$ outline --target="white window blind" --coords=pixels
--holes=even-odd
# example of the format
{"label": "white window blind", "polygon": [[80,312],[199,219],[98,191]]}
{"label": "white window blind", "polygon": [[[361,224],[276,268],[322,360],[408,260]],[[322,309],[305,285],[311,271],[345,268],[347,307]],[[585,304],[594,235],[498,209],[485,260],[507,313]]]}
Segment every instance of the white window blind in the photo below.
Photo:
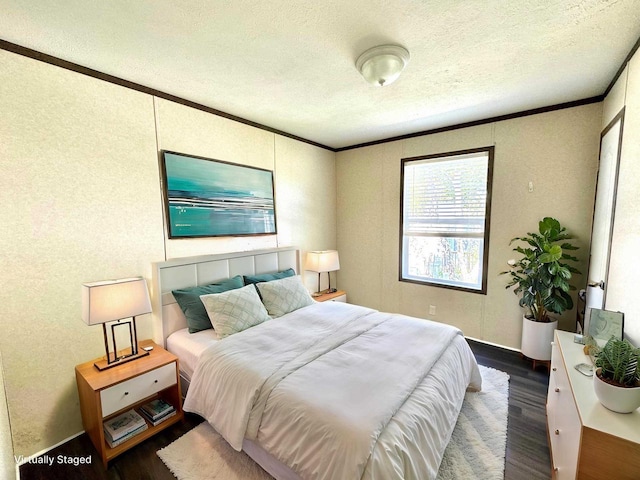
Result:
{"label": "white window blind", "polygon": [[484,232],[487,192],[488,152],[460,156],[411,161],[404,165],[404,234],[415,236],[431,236],[484,237]]}

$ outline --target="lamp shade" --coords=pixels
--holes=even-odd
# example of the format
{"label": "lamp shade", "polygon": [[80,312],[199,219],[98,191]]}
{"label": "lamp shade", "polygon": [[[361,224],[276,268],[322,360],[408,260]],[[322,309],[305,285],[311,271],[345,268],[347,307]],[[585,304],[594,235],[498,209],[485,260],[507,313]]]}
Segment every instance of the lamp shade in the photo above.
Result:
{"label": "lamp shade", "polygon": [[321,273],[326,272],[336,271],[340,269],[338,252],[335,250],[328,250],[324,251],[312,251],[307,253],[306,264],[306,269],[310,271]]}
{"label": "lamp shade", "polygon": [[82,284],[82,320],[89,325],[93,325],[133,317],[151,312],[151,306],[146,281],[140,277]]}
{"label": "lamp shade", "polygon": [[393,83],[399,76],[409,61],[410,56],[408,51],[404,48],[396,45],[382,45],[370,49],[361,54],[356,63],[356,67],[367,82],[377,86],[384,86]]}

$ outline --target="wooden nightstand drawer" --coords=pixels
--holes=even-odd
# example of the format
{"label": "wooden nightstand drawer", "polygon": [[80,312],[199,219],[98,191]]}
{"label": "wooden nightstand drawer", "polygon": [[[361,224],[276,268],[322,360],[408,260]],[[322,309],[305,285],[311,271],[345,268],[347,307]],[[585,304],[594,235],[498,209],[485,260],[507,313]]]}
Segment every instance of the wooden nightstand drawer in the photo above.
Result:
{"label": "wooden nightstand drawer", "polygon": [[100,392],[103,418],[107,416],[164,389],[176,384],[176,364],[173,362],[105,389]]}

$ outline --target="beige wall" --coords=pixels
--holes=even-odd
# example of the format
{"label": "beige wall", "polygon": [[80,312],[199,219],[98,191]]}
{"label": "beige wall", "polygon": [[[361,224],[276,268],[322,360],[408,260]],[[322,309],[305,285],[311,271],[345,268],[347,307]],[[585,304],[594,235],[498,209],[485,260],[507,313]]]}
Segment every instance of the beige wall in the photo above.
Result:
{"label": "beige wall", "polygon": [[4,376],[1,353],[0,356],[0,478],[8,480],[15,477],[16,470],[13,452],[13,447],[11,439],[11,432],[6,397],[5,393]]}
{"label": "beige wall", "polygon": [[[158,127],[158,150],[167,150],[190,154],[272,170],[275,164],[274,153],[274,134],[235,122],[178,104],[161,99],[155,101]],[[167,258],[174,258],[216,252],[237,251],[278,246],[276,235],[252,237],[228,237],[193,239],[167,239]]]}
{"label": "beige wall", "polygon": [[[301,248],[303,276],[310,291],[317,290],[317,274],[310,272],[304,272],[304,261],[307,251],[333,249],[337,248],[336,237],[336,176],[335,153],[325,150],[285,137],[277,135],[275,141],[276,200],[279,206],[277,216],[279,245],[295,245]],[[322,288],[326,288],[326,275],[322,275]]]}
{"label": "beige wall", "polygon": [[605,100],[605,104],[613,117],[624,105],[625,113],[619,175],[607,292],[605,303],[605,309],[625,312],[625,335],[636,345],[640,345],[640,301],[638,301],[638,272],[640,267],[640,217],[638,213],[640,199],[640,53],[636,53],[628,64],[623,74]]}
{"label": "beige wall", "polygon": [[[0,202],[5,213],[0,229],[1,336],[0,345],[4,365],[6,393],[16,455],[30,456],[82,430],[73,366],[104,354],[101,328],[85,326],[80,317],[80,286],[82,282],[139,275],[150,278],[152,262],[174,257],[296,244],[303,249],[336,248],[336,209],[335,154],[330,152],[248,126],[0,50]],[[166,241],[158,159],[162,148],[275,170],[278,235],[272,236]],[[152,337],[151,315],[138,317],[139,337]]]}
{"label": "beige wall", "polygon": [[[0,50],[0,163],[0,203],[7,214],[1,228],[2,250],[0,273],[2,316],[2,334],[0,340],[5,371],[5,384],[16,455],[30,455],[82,430],[75,384],[74,366],[99,355],[103,349],[101,329],[88,327],[80,320],[80,284],[87,281],[141,275],[150,276],[150,262],[163,257],[163,235],[152,103],[151,97],[12,54]],[[139,318],[143,338],[151,335],[148,315]]]}
{"label": "beige wall", "polygon": [[[428,318],[429,305],[435,305],[437,314],[432,319],[460,327],[467,336],[514,348],[520,347],[521,312],[514,294],[504,288],[507,279],[497,274],[506,268],[506,261],[514,256],[508,244],[511,238],[536,229],[538,221],[545,216],[557,217],[576,237],[581,261],[578,269],[586,273],[595,187],[602,104],[594,104],[573,108],[342,152],[337,154],[338,201],[338,247],[341,257],[339,286],[347,291],[351,303]],[[400,158],[495,145],[495,155],[487,295],[474,294],[398,281],[399,243]],[[562,317],[560,326],[573,329],[575,314],[573,310]],[[528,181],[534,182],[534,192],[528,193]],[[575,283],[582,287],[585,280],[579,275]]]}

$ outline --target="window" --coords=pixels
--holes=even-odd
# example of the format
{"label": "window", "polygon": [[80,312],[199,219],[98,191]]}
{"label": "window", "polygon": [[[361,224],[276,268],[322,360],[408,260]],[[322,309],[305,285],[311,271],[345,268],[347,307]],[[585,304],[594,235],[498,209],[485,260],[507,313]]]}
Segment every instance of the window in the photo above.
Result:
{"label": "window", "polygon": [[486,269],[488,257],[490,205],[494,146],[478,149],[403,159],[401,175],[402,190],[401,199],[401,253],[400,280],[458,289],[486,294]]}

